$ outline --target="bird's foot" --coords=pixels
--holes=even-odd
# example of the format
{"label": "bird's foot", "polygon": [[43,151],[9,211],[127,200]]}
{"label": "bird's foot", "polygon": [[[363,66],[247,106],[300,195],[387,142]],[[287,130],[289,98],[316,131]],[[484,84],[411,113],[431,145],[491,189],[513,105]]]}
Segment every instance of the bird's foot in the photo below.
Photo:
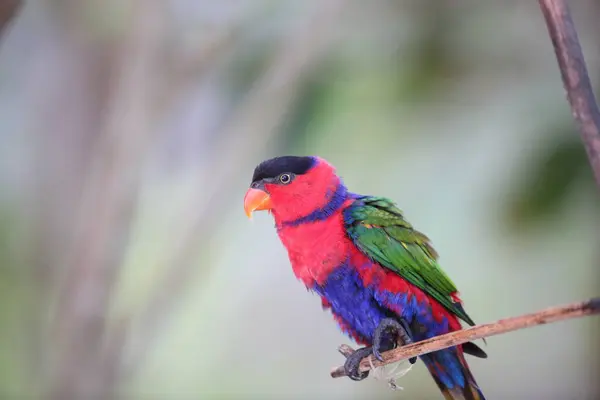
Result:
{"label": "bird's foot", "polygon": [[355,381],[360,381],[368,377],[369,373],[368,371],[364,372],[359,371],[359,366],[361,361],[372,354],[372,349],[371,345],[366,347],[360,348],[355,351],[351,354],[347,356],[344,365],[344,369],[347,376],[351,379]]}
{"label": "bird's foot", "polygon": [[[383,361],[382,352],[395,348],[398,343],[405,345],[413,343],[412,337],[412,333],[408,324],[402,319],[398,320],[391,318],[384,318],[379,324],[375,331],[373,340],[372,353],[377,360]],[[416,362],[417,357],[413,357],[408,360],[412,365]],[[389,331],[392,335],[392,341],[388,333]]]}

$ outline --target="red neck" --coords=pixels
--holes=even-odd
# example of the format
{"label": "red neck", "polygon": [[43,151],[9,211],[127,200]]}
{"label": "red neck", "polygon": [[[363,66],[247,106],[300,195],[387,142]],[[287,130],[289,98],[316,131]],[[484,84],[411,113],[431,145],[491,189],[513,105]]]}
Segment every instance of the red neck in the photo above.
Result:
{"label": "red neck", "polygon": [[331,202],[332,198],[341,182],[340,178],[336,175],[333,167],[323,159],[317,158],[315,166],[306,174],[297,176],[293,183],[288,186],[283,186],[271,184],[266,184],[265,187],[271,196],[272,202],[275,206],[272,210],[276,224],[279,225],[307,216],[315,211],[325,207]]}
{"label": "red neck", "polygon": [[351,248],[351,243],[345,232],[343,221],[342,209],[348,205],[352,200],[346,200],[341,208],[323,220],[291,226],[285,226],[278,229],[278,234],[288,254],[295,275],[310,289],[315,283],[322,284],[333,270],[344,262]]}

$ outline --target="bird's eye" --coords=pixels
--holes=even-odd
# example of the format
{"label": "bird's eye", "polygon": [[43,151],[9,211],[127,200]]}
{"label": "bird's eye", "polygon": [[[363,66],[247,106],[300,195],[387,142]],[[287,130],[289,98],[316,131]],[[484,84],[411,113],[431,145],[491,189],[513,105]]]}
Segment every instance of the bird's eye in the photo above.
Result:
{"label": "bird's eye", "polygon": [[279,181],[283,184],[287,184],[291,182],[291,175],[287,173],[286,173],[279,175]]}

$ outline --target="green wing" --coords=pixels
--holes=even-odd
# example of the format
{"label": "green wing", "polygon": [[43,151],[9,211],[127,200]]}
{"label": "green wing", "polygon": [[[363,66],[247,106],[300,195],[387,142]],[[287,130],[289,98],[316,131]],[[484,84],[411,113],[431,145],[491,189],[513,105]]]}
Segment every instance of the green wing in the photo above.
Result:
{"label": "green wing", "polygon": [[443,306],[470,325],[475,324],[464,310],[461,304],[456,302],[452,299],[451,294],[458,291],[456,286],[440,267],[437,261],[438,256],[425,235],[415,230],[404,218],[401,211],[391,200],[380,197],[361,196],[357,198],[353,204],[347,207],[344,211],[345,226],[348,234],[358,248],[366,255],[379,264],[393,271],[412,284],[422,289],[425,293],[439,301]]}

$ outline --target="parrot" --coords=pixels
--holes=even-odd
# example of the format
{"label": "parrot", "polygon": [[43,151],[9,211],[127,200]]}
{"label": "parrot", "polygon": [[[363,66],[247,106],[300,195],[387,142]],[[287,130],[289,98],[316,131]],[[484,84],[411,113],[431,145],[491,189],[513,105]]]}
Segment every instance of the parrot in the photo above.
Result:
{"label": "parrot", "polygon": [[[383,362],[382,353],[394,348],[462,329],[461,321],[473,327],[474,322],[465,311],[456,286],[438,264],[438,256],[427,236],[414,228],[394,202],[388,198],[354,193],[348,190],[332,164],[318,156],[288,156],[271,157],[257,165],[244,198],[244,210],[249,219],[255,211],[268,211],[274,219],[277,234],[287,253],[295,277],[311,291],[320,296],[323,310],[329,310],[341,331],[361,346],[345,360],[344,371],[352,381],[360,381],[368,377],[369,372],[359,371],[360,360],[372,356]],[[472,341],[419,356],[427,368],[445,399],[483,400],[484,396],[466,362],[465,354],[487,359],[487,354]],[[409,360],[412,365],[417,361],[415,357]]]}

